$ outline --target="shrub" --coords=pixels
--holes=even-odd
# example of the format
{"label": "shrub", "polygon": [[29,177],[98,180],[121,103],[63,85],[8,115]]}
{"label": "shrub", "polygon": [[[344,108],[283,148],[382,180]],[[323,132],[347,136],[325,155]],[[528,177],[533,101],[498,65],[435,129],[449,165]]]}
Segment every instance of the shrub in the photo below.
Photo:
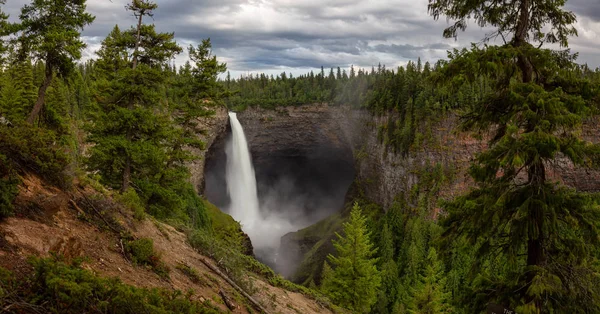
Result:
{"label": "shrub", "polygon": [[34,268],[34,273],[31,279],[24,278],[18,281],[10,274],[0,268],[0,308],[11,308],[15,313],[29,312],[33,309],[38,313],[113,313],[117,314],[142,313],[162,314],[179,313],[187,313],[191,314],[202,313],[220,313],[217,309],[208,304],[194,301],[180,291],[176,290],[138,288],[123,283],[117,278],[101,278],[86,270],[49,259],[41,259],[35,258],[30,261]]}
{"label": "shrub", "polygon": [[182,263],[175,266],[179,270],[185,275],[193,282],[197,284],[200,284],[205,285],[205,283],[203,279],[200,275],[197,270],[193,268],[188,265]]}
{"label": "shrub", "polygon": [[7,168],[14,170],[27,170],[32,171],[48,180],[52,184],[65,188],[70,186],[71,180],[65,171],[70,162],[68,155],[53,131],[31,126],[25,124],[11,127],[0,125],[0,154],[5,156],[2,162],[5,163]]}
{"label": "shrub", "polygon": [[130,188],[123,193],[117,196],[116,199],[121,203],[128,209],[134,213],[134,217],[138,220],[143,220],[145,217],[145,209],[142,201],[134,189]]}
{"label": "shrub", "polygon": [[18,193],[17,187],[20,181],[16,175],[14,170],[9,167],[7,158],[0,153],[0,219],[2,219],[11,215],[12,215],[13,204],[14,200]]}
{"label": "shrub", "polygon": [[167,265],[161,260],[161,255],[154,251],[153,240],[148,238],[141,238],[141,239],[129,241],[126,244],[126,248],[129,255],[133,262],[140,265],[145,265],[151,267],[152,270],[164,279],[168,278],[169,269]]}
{"label": "shrub", "polygon": [[149,265],[151,262],[154,255],[153,240],[146,238],[142,238],[142,239],[130,241],[127,245],[128,250],[134,263]]}

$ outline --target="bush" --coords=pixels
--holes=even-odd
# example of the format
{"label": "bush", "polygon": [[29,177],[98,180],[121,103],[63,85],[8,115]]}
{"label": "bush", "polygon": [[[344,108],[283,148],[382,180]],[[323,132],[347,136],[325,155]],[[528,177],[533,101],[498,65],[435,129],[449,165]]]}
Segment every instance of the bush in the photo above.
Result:
{"label": "bush", "polygon": [[207,303],[201,303],[190,299],[190,295],[185,295],[178,290],[154,289],[139,288],[124,284],[117,278],[101,278],[86,270],[49,259],[35,259],[30,260],[35,270],[31,280],[24,278],[18,281],[10,274],[0,268],[0,308],[9,308],[17,313],[32,312],[32,308],[37,313],[111,313],[119,314],[140,313],[164,314],[173,313],[221,313]]}
{"label": "bush", "polygon": [[161,255],[154,251],[153,240],[148,238],[141,238],[143,239],[128,241],[126,244],[126,248],[129,255],[133,262],[140,265],[145,265],[151,267],[151,269],[161,277],[165,279],[168,278],[169,269],[167,265],[161,260]]}
{"label": "bush", "polygon": [[176,266],[176,268],[182,272],[185,275],[193,282],[197,284],[201,284],[204,285],[204,281],[196,269],[193,268],[188,265],[181,263]]}
{"label": "bush", "polygon": [[145,217],[145,209],[142,201],[134,189],[130,188],[123,193],[117,196],[116,199],[121,203],[128,209],[134,213],[134,217],[138,220],[143,220]]}
{"label": "bush", "polygon": [[69,187],[71,183],[70,176],[67,175],[65,169],[69,165],[70,160],[63,146],[58,143],[58,139],[54,132],[44,129],[24,124],[19,126],[11,127],[0,125],[0,154],[4,156],[3,162],[8,169],[17,170],[28,170],[40,175],[53,184],[63,188]]}
{"label": "bush", "polygon": [[13,204],[14,200],[18,193],[18,189],[17,187],[20,182],[14,170],[9,167],[8,161],[6,157],[0,153],[0,219],[2,219],[11,215],[12,215]]}

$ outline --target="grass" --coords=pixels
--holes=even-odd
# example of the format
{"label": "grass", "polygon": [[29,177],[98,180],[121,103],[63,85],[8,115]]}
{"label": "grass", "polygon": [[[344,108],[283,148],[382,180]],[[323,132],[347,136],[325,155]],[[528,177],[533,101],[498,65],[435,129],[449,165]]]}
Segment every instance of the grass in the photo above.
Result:
{"label": "grass", "polygon": [[176,266],[176,268],[189,278],[191,281],[195,283],[203,286],[207,286],[207,285],[204,279],[200,275],[198,271],[186,264],[182,263],[181,263]]}

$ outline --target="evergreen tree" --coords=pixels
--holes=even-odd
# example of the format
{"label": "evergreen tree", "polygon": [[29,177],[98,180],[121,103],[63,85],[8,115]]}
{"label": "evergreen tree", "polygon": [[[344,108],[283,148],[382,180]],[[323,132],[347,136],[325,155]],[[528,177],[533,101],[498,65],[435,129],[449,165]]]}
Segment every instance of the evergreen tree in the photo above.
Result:
{"label": "evergreen tree", "polygon": [[[567,44],[569,35],[575,34],[575,14],[562,10],[565,1],[519,0],[511,3],[497,0],[487,1],[431,0],[429,10],[435,18],[445,15],[457,21],[444,32],[445,37],[456,36],[458,30],[465,30],[467,18],[472,17],[482,26],[496,27],[496,35],[511,39],[504,46],[493,46],[452,52],[450,62],[444,70],[447,77],[459,77],[473,82],[480,77],[491,78],[493,88],[474,104],[464,118],[464,129],[492,133],[487,150],[477,156],[469,171],[478,186],[473,191],[444,205],[449,217],[443,222],[446,227],[444,248],[450,248],[452,242],[464,236],[476,247],[477,262],[472,272],[480,276],[469,279],[475,290],[468,298],[474,312],[484,310],[486,302],[497,302],[513,308],[519,313],[545,313],[554,312],[583,313],[600,311],[599,286],[594,247],[599,241],[597,226],[600,216],[598,206],[590,196],[567,188],[551,180],[547,169],[560,155],[579,166],[590,166],[598,160],[598,147],[580,139],[577,129],[598,93],[586,78],[576,74],[578,69],[568,51],[559,52],[534,47],[530,42]],[[506,263],[507,274],[484,271],[502,267],[497,263]]]}
{"label": "evergreen tree", "polygon": [[376,266],[378,259],[373,257],[377,250],[373,246],[369,238],[371,234],[367,231],[366,220],[356,202],[351,211],[349,221],[343,224],[344,237],[337,233],[338,239],[333,241],[337,256],[329,255],[328,259],[334,268],[331,272],[324,269],[324,277],[321,289],[337,304],[358,313],[366,313],[370,311],[371,307],[377,300],[377,292],[381,282],[380,273]]}
{"label": "evergreen tree", "polygon": [[397,297],[398,277],[399,276],[398,267],[394,259],[395,259],[394,247],[395,245],[391,229],[386,221],[381,232],[378,248],[379,248],[380,256],[379,262],[380,266],[382,282],[378,295],[378,300],[376,305],[377,313],[385,314],[386,313],[390,313]]}
{"label": "evergreen tree", "polygon": [[431,314],[452,313],[451,309],[448,304],[450,295],[447,291],[446,284],[446,280],[444,272],[443,265],[437,256],[437,252],[434,248],[430,248],[426,261],[424,273],[420,275],[420,279],[415,287],[413,288],[411,301],[409,304],[409,313],[422,314]]}
{"label": "evergreen tree", "polygon": [[[101,108],[95,120],[90,141],[100,144],[93,148],[89,164],[94,168],[102,171],[106,183],[123,191],[128,189],[134,175],[149,178],[144,169],[163,169],[162,161],[166,158],[165,151],[161,149],[167,140],[174,136],[165,102],[164,91],[167,77],[166,72],[166,63],[182,50],[174,41],[174,33],[156,33],[154,25],[139,24],[135,27],[123,33],[116,26],[109,36],[105,39],[99,52],[98,68],[103,76],[100,88],[100,102]],[[157,8],[150,3],[134,1],[140,7],[130,7],[140,17],[151,14],[148,8]]]}
{"label": "evergreen tree", "polygon": [[5,55],[8,49],[7,45],[8,37],[11,33],[11,25],[8,21],[9,15],[2,11],[2,6],[6,4],[6,0],[0,0],[0,69],[4,65],[5,59]]}
{"label": "evergreen tree", "polygon": [[26,120],[32,124],[39,115],[43,108],[46,91],[52,82],[54,74],[67,75],[74,69],[74,61],[81,58],[81,52],[86,45],[80,38],[80,33],[83,27],[93,22],[94,17],[86,12],[86,0],[34,0],[31,4],[25,6],[21,9],[19,29],[21,33],[18,38],[21,60],[25,61],[26,57],[30,55],[33,59],[43,61],[45,65],[45,78],[38,91],[38,97],[31,112]]}
{"label": "evergreen tree", "polygon": [[36,89],[33,82],[33,75],[32,66],[29,61],[11,63],[4,73],[4,82],[0,91],[0,113],[13,122],[25,120],[26,115],[31,109],[35,100]]}

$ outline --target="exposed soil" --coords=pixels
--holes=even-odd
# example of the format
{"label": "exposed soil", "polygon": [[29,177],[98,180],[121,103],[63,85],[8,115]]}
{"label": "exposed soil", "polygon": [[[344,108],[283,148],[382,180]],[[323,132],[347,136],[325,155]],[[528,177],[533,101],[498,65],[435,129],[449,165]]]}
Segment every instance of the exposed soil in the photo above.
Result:
{"label": "exposed soil", "polygon": [[[116,233],[105,222],[82,210],[81,198],[94,199],[96,193],[89,188],[81,193],[76,190],[68,193],[46,185],[36,176],[26,176],[20,189],[20,193],[16,201],[17,215],[0,223],[0,265],[17,273],[28,273],[31,269],[26,260],[30,255],[46,257],[57,253],[68,260],[84,256],[83,267],[105,277],[118,277],[125,283],[140,287],[160,287],[185,291],[194,290],[193,298],[203,301],[208,300],[225,312],[229,311],[219,294],[220,289],[237,305],[232,313],[249,313],[249,307],[254,312],[258,312],[248,301],[221,277],[204,265],[201,259],[211,260],[194,250],[186,241],[186,236],[172,227],[149,218],[142,221],[135,221],[130,213],[118,207],[110,208],[113,217],[136,238],[153,238],[155,250],[160,253],[164,262],[171,269],[169,279],[162,279],[150,269],[133,264],[125,258],[122,252],[122,245]],[[269,313],[330,313],[330,311],[311,299],[299,293],[290,292],[270,285],[263,280],[251,276],[257,291],[253,296]],[[198,271],[202,279],[199,283],[195,283],[176,267],[182,263]]]}

